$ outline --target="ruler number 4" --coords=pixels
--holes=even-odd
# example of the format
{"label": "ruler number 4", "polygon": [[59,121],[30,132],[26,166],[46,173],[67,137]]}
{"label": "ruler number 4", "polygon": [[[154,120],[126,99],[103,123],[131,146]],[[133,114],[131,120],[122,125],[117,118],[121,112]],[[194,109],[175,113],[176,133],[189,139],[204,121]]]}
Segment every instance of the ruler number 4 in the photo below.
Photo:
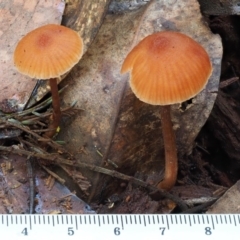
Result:
{"label": "ruler number 4", "polygon": [[24,228],[21,233],[25,236],[29,235],[28,234],[28,232],[27,228]]}

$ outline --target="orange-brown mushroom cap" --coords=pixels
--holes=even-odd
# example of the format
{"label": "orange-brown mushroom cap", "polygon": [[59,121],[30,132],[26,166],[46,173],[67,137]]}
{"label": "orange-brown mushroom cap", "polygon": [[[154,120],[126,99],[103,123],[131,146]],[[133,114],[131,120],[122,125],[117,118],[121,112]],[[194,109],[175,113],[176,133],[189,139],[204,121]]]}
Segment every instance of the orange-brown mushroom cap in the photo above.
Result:
{"label": "orange-brown mushroom cap", "polygon": [[202,46],[191,38],[181,33],[168,31],[163,31],[148,36],[141,41],[132,50],[127,56],[122,66],[121,73],[131,71],[130,84],[132,90],[141,101],[154,105],[167,105],[182,102],[189,99],[199,93],[205,86],[212,71],[212,66],[208,54]]}
{"label": "orange-brown mushroom cap", "polygon": [[54,78],[58,77],[62,75],[68,71],[79,61],[82,56],[83,52],[83,42],[81,38],[78,33],[69,28],[59,25],[54,24],[50,24],[38,28],[30,32],[21,39],[17,45],[14,54],[14,63],[16,67],[20,72],[29,76],[33,78],[44,79]]}

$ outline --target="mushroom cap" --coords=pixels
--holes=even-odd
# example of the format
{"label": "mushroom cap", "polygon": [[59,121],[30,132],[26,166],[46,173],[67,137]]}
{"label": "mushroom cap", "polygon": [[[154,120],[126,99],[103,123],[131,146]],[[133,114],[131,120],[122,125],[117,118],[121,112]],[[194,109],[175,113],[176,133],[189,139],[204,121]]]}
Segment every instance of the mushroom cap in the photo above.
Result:
{"label": "mushroom cap", "polygon": [[166,105],[180,103],[193,97],[199,93],[205,86],[212,71],[212,66],[208,54],[202,46],[191,38],[181,33],[169,31],[163,31],[148,36],[138,43],[127,56],[124,61],[122,66],[121,73],[131,71],[130,82],[130,86],[135,95],[142,101],[154,105]]}
{"label": "mushroom cap", "polygon": [[14,55],[14,63],[18,71],[33,78],[44,79],[54,78],[59,77],[68,71],[79,61],[82,56],[83,52],[83,42],[81,38],[78,33],[71,29],[60,25],[53,24],[49,24],[38,28],[30,32],[21,39],[18,43],[15,50]]}

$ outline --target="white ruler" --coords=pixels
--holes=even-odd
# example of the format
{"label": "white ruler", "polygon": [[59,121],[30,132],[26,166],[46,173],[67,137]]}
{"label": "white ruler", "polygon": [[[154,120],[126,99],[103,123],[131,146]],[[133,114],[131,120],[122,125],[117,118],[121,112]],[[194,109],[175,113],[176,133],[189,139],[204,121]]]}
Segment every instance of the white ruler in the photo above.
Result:
{"label": "white ruler", "polygon": [[88,239],[107,240],[111,239],[138,240],[144,239],[145,240],[161,239],[186,240],[204,239],[231,240],[240,239],[240,215],[236,214],[202,215],[200,214],[158,215],[149,214],[141,215],[134,214],[130,215],[120,214],[106,215],[98,215],[0,215],[0,238],[4,240],[9,239],[23,239],[44,240],[49,239],[53,240],[70,239]]}

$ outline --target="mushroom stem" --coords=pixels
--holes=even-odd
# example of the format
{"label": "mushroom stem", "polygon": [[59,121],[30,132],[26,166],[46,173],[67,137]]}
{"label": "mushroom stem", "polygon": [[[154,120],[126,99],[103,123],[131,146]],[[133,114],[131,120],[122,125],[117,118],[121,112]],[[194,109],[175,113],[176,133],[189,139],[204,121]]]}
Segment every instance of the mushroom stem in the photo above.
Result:
{"label": "mushroom stem", "polygon": [[51,123],[50,123],[48,128],[51,129],[51,130],[45,133],[44,136],[45,137],[47,137],[52,138],[55,134],[60,122],[61,115],[60,104],[60,100],[58,91],[57,78],[53,78],[49,79],[49,84],[51,89],[52,99],[53,115],[53,119]]}
{"label": "mushroom stem", "polygon": [[165,105],[167,106],[160,106],[161,118],[162,130],[163,134],[163,138],[165,149],[165,172],[164,179],[159,183],[157,187],[160,189],[170,190],[175,184],[177,177],[178,166],[177,153],[176,145],[175,136],[172,125],[171,117],[170,112],[170,105]]}

